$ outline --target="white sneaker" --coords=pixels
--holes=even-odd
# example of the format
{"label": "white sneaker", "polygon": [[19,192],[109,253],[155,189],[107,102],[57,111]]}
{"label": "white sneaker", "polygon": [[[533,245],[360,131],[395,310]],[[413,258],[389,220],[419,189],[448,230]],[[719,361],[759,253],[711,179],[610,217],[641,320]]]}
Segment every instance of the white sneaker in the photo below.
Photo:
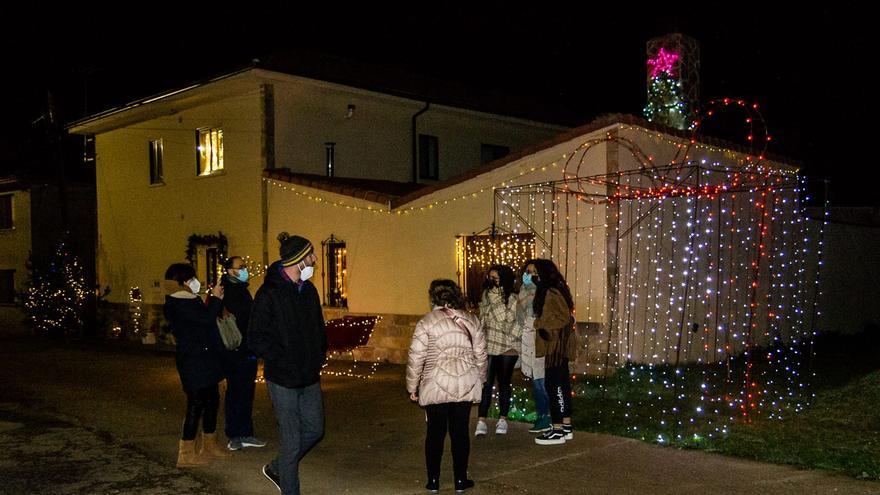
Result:
{"label": "white sneaker", "polygon": [[476,427],[475,432],[475,436],[483,436],[487,434],[487,426],[485,422],[483,421],[478,421]]}
{"label": "white sneaker", "polygon": [[508,424],[506,420],[504,419],[499,419],[499,420],[496,426],[495,433],[497,435],[503,435],[507,434],[508,430]]}

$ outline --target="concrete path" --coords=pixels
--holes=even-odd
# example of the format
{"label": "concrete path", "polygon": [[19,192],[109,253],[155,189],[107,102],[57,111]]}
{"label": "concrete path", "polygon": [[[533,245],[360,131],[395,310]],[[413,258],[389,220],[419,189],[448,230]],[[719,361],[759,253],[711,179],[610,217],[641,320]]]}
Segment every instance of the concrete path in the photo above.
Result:
{"label": "concrete path", "polygon": [[[0,342],[0,493],[179,493],[270,494],[279,492],[260,474],[260,467],[271,459],[277,447],[275,421],[264,385],[258,385],[254,419],[258,436],[270,441],[266,448],[237,451],[231,460],[216,461],[210,466],[183,471],[174,468],[184,402],[171,354],[84,345],[61,347],[20,339]],[[880,483],[860,481],[819,471],[805,471],[695,451],[685,451],[612,436],[575,432],[575,439],[562,446],[536,446],[525,424],[514,424],[506,437],[489,436],[472,441],[470,471],[477,484],[473,494],[696,494],[735,494],[880,493]],[[309,494],[424,494],[424,412],[408,401],[404,390],[402,366],[382,366],[371,380],[328,376],[322,380],[327,414],[326,438],[303,460],[301,471],[303,492]],[[451,460],[446,452],[440,491],[452,494]],[[333,366],[344,370],[343,362]]]}

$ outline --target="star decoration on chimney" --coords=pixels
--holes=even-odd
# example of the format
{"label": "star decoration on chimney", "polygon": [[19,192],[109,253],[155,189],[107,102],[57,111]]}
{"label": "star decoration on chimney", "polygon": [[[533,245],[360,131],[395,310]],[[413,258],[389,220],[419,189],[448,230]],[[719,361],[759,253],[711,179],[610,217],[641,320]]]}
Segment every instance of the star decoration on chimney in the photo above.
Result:
{"label": "star decoration on chimney", "polygon": [[681,56],[675,52],[667,52],[664,48],[660,48],[656,56],[653,58],[648,59],[647,63],[651,68],[651,77],[654,78],[664,73],[674,77],[674,67]]}

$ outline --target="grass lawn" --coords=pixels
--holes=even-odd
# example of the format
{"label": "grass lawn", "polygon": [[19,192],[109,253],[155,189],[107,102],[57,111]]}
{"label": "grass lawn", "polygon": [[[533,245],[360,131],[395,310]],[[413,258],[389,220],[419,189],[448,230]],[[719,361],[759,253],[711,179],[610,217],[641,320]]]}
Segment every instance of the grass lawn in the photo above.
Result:
{"label": "grass lawn", "polygon": [[[575,428],[636,438],[657,442],[660,434],[665,443],[683,448],[695,448],[767,462],[830,470],[865,479],[880,479],[880,346],[875,328],[873,333],[865,333],[852,337],[830,336],[817,340],[812,368],[815,374],[809,389],[816,395],[810,405],[800,412],[783,412],[783,420],[769,417],[773,407],[767,405],[748,422],[742,420],[742,415],[722,407],[719,415],[705,414],[718,407],[702,401],[699,393],[690,393],[686,398],[667,393],[667,397],[646,400],[648,390],[657,386],[656,381],[673,376],[671,370],[653,370],[654,383],[633,380],[625,368],[609,380],[579,379],[576,387],[581,393],[573,399]],[[687,372],[689,377],[681,380],[680,390],[699,390],[701,380],[715,386],[691,366]],[[728,433],[708,436],[703,433],[725,427]],[[703,407],[704,414],[692,414],[694,407]],[[696,438],[692,432],[701,432]]]}
{"label": "grass lawn", "polygon": [[[608,379],[579,377],[573,384],[576,394],[573,400],[575,429],[636,438],[682,448],[693,448],[766,462],[829,470],[864,479],[880,479],[880,328],[852,337],[829,336],[819,339],[814,347],[816,354],[811,366],[815,376],[803,396],[815,395],[810,405],[798,412],[773,406],[772,399],[765,399],[764,405],[750,412],[750,421],[744,421],[740,410],[723,400],[713,402],[711,398],[736,396],[737,391],[724,389],[718,368],[681,367],[677,377],[673,367],[657,367],[647,372],[636,367],[624,368]],[[514,395],[514,406],[510,415],[512,419],[526,421],[534,420],[534,408],[528,389],[518,387]],[[732,372],[733,383],[743,383],[741,368]],[[664,386],[663,380],[677,383],[677,387]],[[764,377],[764,381],[775,380],[770,373]],[[759,375],[761,370],[755,367],[754,374]]]}

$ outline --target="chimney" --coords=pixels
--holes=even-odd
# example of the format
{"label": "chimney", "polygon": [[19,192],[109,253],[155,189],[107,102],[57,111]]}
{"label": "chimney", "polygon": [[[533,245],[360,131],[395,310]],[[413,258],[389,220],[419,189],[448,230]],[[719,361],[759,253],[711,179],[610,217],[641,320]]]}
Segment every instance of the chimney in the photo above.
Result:
{"label": "chimney", "polygon": [[647,120],[679,129],[689,129],[693,123],[699,103],[699,44],[695,39],[680,33],[672,33],[649,40],[646,45],[647,101],[644,112]]}

